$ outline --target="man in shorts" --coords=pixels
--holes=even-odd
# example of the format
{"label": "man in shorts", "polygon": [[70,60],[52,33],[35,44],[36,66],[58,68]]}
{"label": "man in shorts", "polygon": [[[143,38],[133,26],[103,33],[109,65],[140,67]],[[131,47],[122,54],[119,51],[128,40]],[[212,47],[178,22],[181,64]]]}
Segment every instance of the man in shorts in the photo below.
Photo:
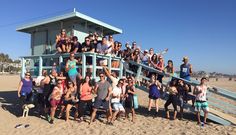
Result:
{"label": "man in shorts", "polygon": [[121,79],[120,79],[117,85],[117,86],[114,87],[112,93],[112,98],[111,100],[112,106],[115,112],[113,113],[112,118],[112,122],[114,122],[114,120],[115,120],[118,113],[120,112],[125,113],[125,110],[123,106],[120,101],[121,98],[123,97],[122,92],[122,86],[124,85],[124,81]]}
{"label": "man in shorts", "polygon": [[102,71],[101,73],[99,73],[100,80],[97,84],[95,88],[95,90],[94,90],[97,95],[97,98],[96,96],[94,106],[90,121],[90,125],[95,119],[96,113],[98,109],[100,109],[101,106],[105,111],[106,109],[107,117],[107,124],[111,125],[111,115],[109,111],[109,102],[110,96],[112,92],[112,88],[109,82],[105,80],[105,75]]}

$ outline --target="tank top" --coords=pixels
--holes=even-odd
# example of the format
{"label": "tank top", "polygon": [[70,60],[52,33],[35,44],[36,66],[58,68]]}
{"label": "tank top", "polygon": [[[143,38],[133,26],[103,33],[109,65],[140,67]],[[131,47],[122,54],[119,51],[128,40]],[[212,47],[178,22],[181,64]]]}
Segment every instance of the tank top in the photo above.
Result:
{"label": "tank top", "polygon": [[51,76],[52,75],[49,75],[49,79],[50,79],[49,83],[44,85],[44,91],[43,92],[45,96],[49,96],[52,92],[54,88],[56,85],[56,78]]}
{"label": "tank top", "polygon": [[180,68],[180,78],[187,79],[185,80],[190,80],[190,64],[182,64]]}
{"label": "tank top", "polygon": [[92,93],[92,88],[90,87],[88,83],[84,83],[82,86],[81,93],[80,94],[80,98],[82,101],[91,100],[92,99],[92,95],[91,91]]}
{"label": "tank top", "polygon": [[23,83],[21,90],[21,94],[29,94],[32,90],[32,85],[33,87],[32,80],[29,80],[29,81],[25,79],[22,79],[22,83]]}
{"label": "tank top", "polygon": [[[73,60],[74,61],[68,60],[68,64],[69,68],[68,75],[71,76],[76,75],[78,73],[76,67],[76,62],[77,61]],[[74,67],[74,68],[71,67],[75,66]]]}

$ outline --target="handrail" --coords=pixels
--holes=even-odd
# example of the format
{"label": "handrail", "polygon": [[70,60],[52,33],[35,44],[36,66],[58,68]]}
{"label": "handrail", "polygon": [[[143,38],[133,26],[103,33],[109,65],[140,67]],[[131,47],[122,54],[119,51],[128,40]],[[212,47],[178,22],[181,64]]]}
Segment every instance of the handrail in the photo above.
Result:
{"label": "handrail", "polygon": [[[200,84],[200,82],[186,80],[182,78],[178,77],[168,73],[162,72],[158,70],[153,68],[140,63],[137,63],[133,61],[129,61],[129,63],[130,63],[137,66],[144,68],[149,71],[150,71],[154,72],[153,71],[161,75],[168,76],[166,77],[171,77],[176,79],[183,80],[184,82],[193,86],[196,86]],[[211,87],[217,88],[217,91],[212,89],[208,89],[211,91],[209,92],[212,92],[218,95],[225,96],[223,97],[229,98],[233,100],[236,100],[236,94],[235,92],[231,92],[218,87],[213,86]],[[141,74],[137,75],[139,77],[140,75]]]}

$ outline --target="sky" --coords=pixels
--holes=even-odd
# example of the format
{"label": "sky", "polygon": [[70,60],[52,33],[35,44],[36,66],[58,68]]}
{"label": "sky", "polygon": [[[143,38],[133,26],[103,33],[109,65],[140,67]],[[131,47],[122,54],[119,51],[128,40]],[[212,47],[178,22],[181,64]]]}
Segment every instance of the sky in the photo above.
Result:
{"label": "sky", "polygon": [[0,48],[0,52],[8,53],[12,59],[17,59],[21,56],[25,56],[30,55],[30,35],[25,33],[16,32],[16,28],[24,24],[36,21],[42,19],[74,11],[73,8],[82,13],[117,27],[123,30],[123,34],[114,36],[115,40],[121,41],[124,45],[127,41],[131,42],[135,40],[142,49],[148,49],[153,47],[156,52],[169,48],[168,53],[164,55],[165,61],[172,59],[174,62],[174,67],[178,70],[183,56],[188,56],[195,71],[203,70],[209,72],[218,72],[232,74],[236,74],[236,0],[33,0],[1,0],[0,11],[0,39],[1,43]]}

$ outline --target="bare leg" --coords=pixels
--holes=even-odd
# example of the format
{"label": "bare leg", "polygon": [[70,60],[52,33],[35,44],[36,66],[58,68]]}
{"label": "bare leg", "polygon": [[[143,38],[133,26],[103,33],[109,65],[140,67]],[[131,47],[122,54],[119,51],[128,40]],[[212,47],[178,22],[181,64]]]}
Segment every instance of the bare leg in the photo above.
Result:
{"label": "bare leg", "polygon": [[115,111],[112,116],[112,122],[114,122],[118,113],[119,113],[119,111]]}
{"label": "bare leg", "polygon": [[184,118],[183,117],[183,107],[180,107],[180,119]]}
{"label": "bare leg", "polygon": [[66,52],[66,46],[64,45],[62,45],[62,51],[63,53]]}
{"label": "bare leg", "polygon": [[54,119],[56,108],[58,107],[51,107],[51,112],[50,115],[52,124]]}
{"label": "bare leg", "polygon": [[160,111],[159,110],[159,108],[158,101],[160,100],[156,99],[155,102],[156,112]]}
{"label": "bare leg", "polygon": [[132,113],[132,122],[135,122],[135,119],[134,121],[135,117],[135,112],[134,108],[131,109]]}
{"label": "bare leg", "polygon": [[200,116],[200,112],[197,112],[196,114],[197,116],[198,124],[202,123],[201,122]]}
{"label": "bare leg", "polygon": [[[106,113],[107,117],[107,122],[111,122],[111,121],[112,117],[111,119],[112,115],[111,117],[112,113],[110,112],[110,108],[108,111],[107,109],[107,115]],[[112,111],[112,110],[111,109],[111,111]]]}
{"label": "bare leg", "polygon": [[177,115],[177,111],[175,109],[173,119],[175,120]]}
{"label": "bare leg", "polygon": [[170,119],[169,111],[166,111],[166,118],[169,119]]}
{"label": "bare leg", "polygon": [[62,53],[62,49],[59,47],[57,47],[57,51],[60,53]]}
{"label": "bare leg", "polygon": [[148,110],[149,111],[151,111],[152,103],[152,99],[149,99]]}
{"label": "bare leg", "polygon": [[95,119],[96,114],[97,110],[97,109],[94,108],[91,116],[90,123],[91,124]]}
{"label": "bare leg", "polygon": [[66,108],[63,104],[61,107],[61,110],[58,118],[61,118],[63,113],[64,113],[64,112]]}
{"label": "bare leg", "polygon": [[71,103],[70,105],[69,103],[66,107],[66,121],[68,121],[69,120],[70,110],[72,107]]}
{"label": "bare leg", "polygon": [[208,123],[206,121],[208,116],[208,112],[206,111],[204,111],[204,123]]}

